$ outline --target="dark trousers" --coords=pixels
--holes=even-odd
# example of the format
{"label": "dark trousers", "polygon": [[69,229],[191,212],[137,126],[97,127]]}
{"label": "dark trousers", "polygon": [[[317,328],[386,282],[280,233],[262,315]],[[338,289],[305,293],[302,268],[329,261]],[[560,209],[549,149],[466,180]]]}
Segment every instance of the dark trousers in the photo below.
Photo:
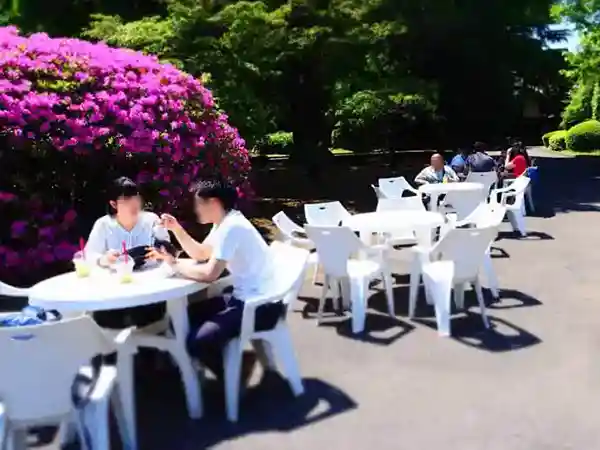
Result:
{"label": "dark trousers", "polygon": [[[229,340],[239,336],[241,329],[244,306],[243,302],[234,298],[227,300],[221,296],[197,302],[189,307],[190,326],[191,331],[187,339],[188,352],[194,357],[198,359],[218,377],[222,378],[223,368],[222,350]],[[266,331],[272,329],[285,312],[285,306],[280,302],[258,306],[255,315],[255,331]]]}

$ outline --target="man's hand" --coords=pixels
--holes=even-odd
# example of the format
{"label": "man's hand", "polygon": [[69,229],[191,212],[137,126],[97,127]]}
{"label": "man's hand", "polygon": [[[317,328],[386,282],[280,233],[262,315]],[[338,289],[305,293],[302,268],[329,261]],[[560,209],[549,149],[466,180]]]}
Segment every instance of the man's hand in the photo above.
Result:
{"label": "man's hand", "polygon": [[159,261],[163,261],[171,265],[176,262],[176,258],[165,250],[164,246],[159,249],[148,247],[146,255],[145,255],[148,260]]}
{"label": "man's hand", "polygon": [[116,262],[119,256],[120,256],[120,252],[119,252],[115,250],[109,250],[98,260],[98,264],[103,267],[108,267]]}
{"label": "man's hand", "polygon": [[160,224],[165,228],[170,231],[175,232],[182,228],[181,227],[181,226],[175,217],[169,214],[162,214],[160,218]]}

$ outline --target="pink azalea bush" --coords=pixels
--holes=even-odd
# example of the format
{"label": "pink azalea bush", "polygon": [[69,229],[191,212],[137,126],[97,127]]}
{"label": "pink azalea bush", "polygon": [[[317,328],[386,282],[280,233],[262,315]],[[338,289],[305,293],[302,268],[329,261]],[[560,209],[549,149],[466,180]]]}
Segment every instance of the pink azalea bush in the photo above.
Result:
{"label": "pink azalea bush", "polygon": [[0,27],[0,201],[0,279],[14,279],[20,273],[31,274],[54,263],[70,261],[80,236],[85,236],[94,220],[105,211],[104,189],[110,179],[124,174],[137,180],[152,208],[158,211],[180,212],[182,198],[192,180],[217,172],[237,186],[242,193],[248,191],[249,156],[244,142],[217,107],[210,91],[197,79],[151,56],[74,39],[55,39],[40,33],[23,38],[15,27]]}

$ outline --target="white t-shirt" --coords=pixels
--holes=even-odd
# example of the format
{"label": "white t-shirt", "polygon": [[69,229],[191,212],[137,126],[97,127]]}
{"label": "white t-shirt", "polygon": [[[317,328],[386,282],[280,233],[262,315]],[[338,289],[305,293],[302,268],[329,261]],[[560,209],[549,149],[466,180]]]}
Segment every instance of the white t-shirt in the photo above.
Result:
{"label": "white t-shirt", "polygon": [[155,240],[169,241],[170,239],[167,230],[159,225],[160,220],[158,216],[151,212],[142,211],[140,214],[136,225],[129,231],[123,228],[113,216],[107,215],[102,217],[96,221],[89,236],[85,249],[87,255],[93,258],[98,258],[110,250],[122,251],[123,241],[128,249],[140,246],[153,246]]}
{"label": "white t-shirt", "polygon": [[233,210],[228,213],[220,224],[214,226],[204,242],[212,247],[213,256],[218,260],[225,261],[232,278],[233,290],[233,296],[242,301],[254,296],[264,294],[266,286],[270,282],[273,272],[268,245],[250,221],[241,212]]}

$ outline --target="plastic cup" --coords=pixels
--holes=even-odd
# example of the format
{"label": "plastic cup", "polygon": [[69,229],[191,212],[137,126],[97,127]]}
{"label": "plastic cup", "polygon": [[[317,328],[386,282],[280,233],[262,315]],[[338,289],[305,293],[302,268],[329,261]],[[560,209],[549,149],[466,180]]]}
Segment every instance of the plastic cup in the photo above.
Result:
{"label": "plastic cup", "polygon": [[133,270],[135,263],[132,257],[128,257],[126,260],[124,257],[120,257],[114,265],[114,269],[118,278],[121,283],[131,283],[133,280]]}
{"label": "plastic cup", "polygon": [[76,275],[80,278],[85,278],[90,276],[91,270],[91,264],[87,261],[83,252],[80,251],[74,254],[73,261]]}

